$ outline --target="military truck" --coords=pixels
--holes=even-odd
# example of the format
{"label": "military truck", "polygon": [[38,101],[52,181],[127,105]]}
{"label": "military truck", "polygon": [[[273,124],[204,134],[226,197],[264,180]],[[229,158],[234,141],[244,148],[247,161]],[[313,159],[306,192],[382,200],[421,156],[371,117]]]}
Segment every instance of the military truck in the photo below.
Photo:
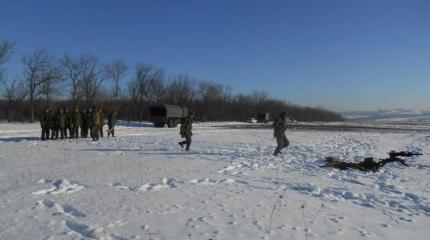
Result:
{"label": "military truck", "polygon": [[177,105],[159,104],[161,105],[154,105],[150,106],[150,120],[155,125],[153,126],[162,128],[166,125],[170,128],[176,127],[181,120],[181,118],[182,118],[188,115],[188,111],[186,107],[182,107]]}
{"label": "military truck", "polygon": [[270,116],[269,113],[265,112],[267,113],[258,113],[257,116],[257,122],[260,123],[268,123],[269,121]]}

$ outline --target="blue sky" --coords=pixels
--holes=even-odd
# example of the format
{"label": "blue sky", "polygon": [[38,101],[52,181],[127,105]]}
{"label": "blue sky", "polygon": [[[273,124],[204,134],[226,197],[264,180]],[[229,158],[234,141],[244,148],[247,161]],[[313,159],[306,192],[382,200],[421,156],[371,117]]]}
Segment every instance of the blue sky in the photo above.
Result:
{"label": "blue sky", "polygon": [[45,48],[59,56],[65,53],[76,55],[84,53],[97,55],[105,62],[119,57],[133,66],[137,63],[150,63],[162,67],[170,74],[188,74],[197,79],[217,82],[231,86],[234,93],[264,90],[274,96],[300,105],[319,106],[338,111],[355,110],[371,110],[379,108],[402,108],[430,110],[430,0],[335,0],[259,1],[246,0],[144,1],[92,1],[82,0],[68,1],[42,0],[34,1],[0,0],[0,39],[8,39],[16,43],[16,56],[9,66],[14,71],[19,70],[19,57],[38,48]]}

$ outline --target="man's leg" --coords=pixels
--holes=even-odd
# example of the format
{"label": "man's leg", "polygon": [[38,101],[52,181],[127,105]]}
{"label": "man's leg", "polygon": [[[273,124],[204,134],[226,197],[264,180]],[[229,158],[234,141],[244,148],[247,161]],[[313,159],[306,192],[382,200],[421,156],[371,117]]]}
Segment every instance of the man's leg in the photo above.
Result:
{"label": "man's leg", "polygon": [[186,140],[186,151],[189,151],[190,147],[190,146],[192,142],[191,136],[185,136]]}
{"label": "man's leg", "polygon": [[277,156],[281,151],[283,144],[284,146],[283,139],[283,138],[279,136],[277,136],[276,139],[277,142],[277,146],[273,154],[275,156]]}
{"label": "man's leg", "polygon": [[289,141],[285,135],[283,137],[283,148],[284,148],[288,147],[290,143],[289,142]]}

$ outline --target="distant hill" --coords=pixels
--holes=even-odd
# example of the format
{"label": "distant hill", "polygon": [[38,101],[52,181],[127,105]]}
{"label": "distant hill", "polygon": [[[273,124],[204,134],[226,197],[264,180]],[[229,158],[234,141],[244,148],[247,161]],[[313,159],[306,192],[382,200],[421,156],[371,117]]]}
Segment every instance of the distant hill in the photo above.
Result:
{"label": "distant hill", "polygon": [[350,111],[341,113],[343,117],[347,120],[370,121],[430,121],[430,112],[414,110],[402,109],[397,109],[389,110],[383,109],[379,109],[376,111]]}

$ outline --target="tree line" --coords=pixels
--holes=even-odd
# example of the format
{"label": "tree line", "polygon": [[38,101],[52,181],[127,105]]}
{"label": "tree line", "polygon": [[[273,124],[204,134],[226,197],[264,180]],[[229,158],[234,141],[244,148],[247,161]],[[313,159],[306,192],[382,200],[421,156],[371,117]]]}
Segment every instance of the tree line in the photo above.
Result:
{"label": "tree line", "polygon": [[143,121],[149,119],[149,106],[153,104],[176,104],[188,108],[195,113],[196,118],[214,121],[242,121],[249,117],[261,112],[269,112],[272,117],[283,111],[287,112],[289,118],[299,121],[344,121],[340,114],[320,108],[305,107],[294,105],[272,97],[264,91],[256,91],[246,94],[233,94],[228,86],[212,82],[196,80],[187,75],[176,75],[168,77],[162,68],[149,64],[137,64],[133,67],[128,66],[123,60],[115,60],[104,64],[97,56],[85,54],[78,56],[73,56],[66,54],[60,57],[53,56],[48,50],[38,49],[21,57],[21,71],[19,76],[12,77],[8,74],[7,63],[14,53],[15,44],[7,40],[2,40],[0,44],[0,118],[9,121],[27,121],[34,122],[37,118],[37,113],[47,107],[88,108],[94,105],[101,107],[107,111],[116,110],[119,119],[131,121]]}

